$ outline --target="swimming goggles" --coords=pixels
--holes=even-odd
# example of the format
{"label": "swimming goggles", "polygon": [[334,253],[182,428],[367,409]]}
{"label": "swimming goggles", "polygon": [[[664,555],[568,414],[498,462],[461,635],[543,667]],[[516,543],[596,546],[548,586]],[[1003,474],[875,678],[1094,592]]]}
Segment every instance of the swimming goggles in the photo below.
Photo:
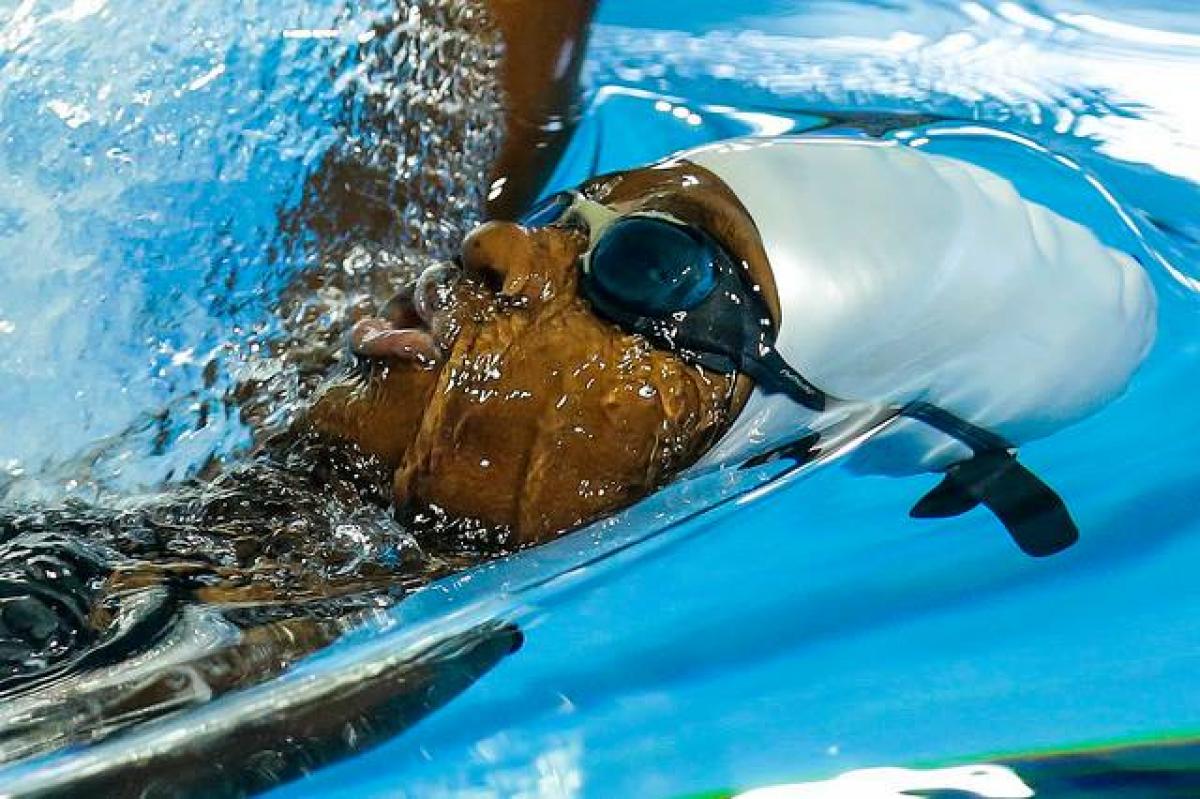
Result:
{"label": "swimming goggles", "polygon": [[621,214],[574,191],[550,196],[520,221],[525,227],[575,226],[590,237],[589,249],[581,259],[581,294],[601,316],[694,364],[723,373],[744,372],[768,393],[783,393],[810,410],[824,411],[832,399],[784,361],[775,346],[776,330],[760,288],[751,284],[743,266],[705,232],[666,213],[650,211]]}
{"label": "swimming goggles", "polygon": [[[575,191],[555,194],[533,207],[519,222],[527,228],[564,227],[578,229],[589,237],[589,248],[580,260],[580,293],[601,316],[690,362],[723,374],[746,373],[765,393],[781,393],[814,412],[856,404],[832,396],[807,380],[783,358],[776,347],[777,330],[760,287],[752,283],[745,267],[704,230],[655,209],[622,214]],[[913,517],[952,517],[982,504],[994,511],[1026,553],[1040,556],[1059,551],[1075,542],[1079,533],[1057,493],[1016,461],[1016,447],[999,435],[972,424],[931,403],[917,401],[890,409],[893,415],[921,421],[970,447],[973,457],[948,469],[944,481],[913,507]]]}

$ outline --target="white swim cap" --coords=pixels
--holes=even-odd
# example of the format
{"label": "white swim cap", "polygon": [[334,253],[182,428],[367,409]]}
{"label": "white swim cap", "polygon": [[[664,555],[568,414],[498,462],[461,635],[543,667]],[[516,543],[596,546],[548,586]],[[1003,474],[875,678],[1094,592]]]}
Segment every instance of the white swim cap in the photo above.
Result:
{"label": "white swim cap", "polygon": [[[836,396],[865,403],[900,405],[918,400],[930,402],[1015,444],[1041,437],[1094,412],[1122,392],[1155,339],[1156,298],[1148,276],[1134,258],[1104,246],[1090,230],[1020,196],[1010,181],[974,165],[893,142],[827,137],[735,139],[681,154],[718,175],[740,198],[759,229],[781,300],[781,321],[777,346],[784,358],[814,385]],[[725,437],[701,462],[702,466],[739,462],[826,423],[786,398],[757,391]],[[960,443],[918,422],[904,419],[865,450],[857,465],[867,471],[896,474],[942,469],[970,454]]]}

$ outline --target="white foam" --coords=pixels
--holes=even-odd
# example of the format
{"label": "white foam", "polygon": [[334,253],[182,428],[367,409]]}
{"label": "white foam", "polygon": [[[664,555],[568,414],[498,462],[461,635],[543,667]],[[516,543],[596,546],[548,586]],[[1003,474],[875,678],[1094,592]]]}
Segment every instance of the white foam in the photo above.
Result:
{"label": "white foam", "polygon": [[921,770],[898,768],[876,768],[851,771],[827,781],[788,784],[760,788],[736,795],[735,799],[913,799],[913,791],[954,790],[985,799],[1026,799],[1036,794],[1012,769],[994,765],[969,765],[948,768]]}

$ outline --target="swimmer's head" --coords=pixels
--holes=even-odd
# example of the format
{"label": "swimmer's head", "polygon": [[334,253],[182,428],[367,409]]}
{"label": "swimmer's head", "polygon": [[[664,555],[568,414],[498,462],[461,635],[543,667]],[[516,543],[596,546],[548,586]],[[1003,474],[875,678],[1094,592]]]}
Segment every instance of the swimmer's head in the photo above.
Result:
{"label": "swimmer's head", "polygon": [[[1063,220],[1057,223],[981,169],[953,166],[892,142],[826,139],[737,140],[703,148],[658,166],[597,178],[535,210],[522,224],[492,223],[479,228],[464,242],[460,267],[432,270],[418,284],[413,302],[393,303],[389,318],[364,322],[355,330],[355,350],[378,367],[365,386],[331,388],[313,416],[324,430],[351,438],[395,465],[398,502],[437,505],[454,517],[473,517],[514,530],[520,542],[536,541],[630,503],[685,468],[742,462],[808,438],[804,432],[840,419],[849,431],[905,416],[869,456],[884,461],[883,473],[957,469],[914,515],[940,515],[987,503],[1033,555],[1056,551],[1078,534],[1060,497],[1013,461],[1016,446],[1097,409],[1125,385],[1153,339],[1153,294],[1148,278],[1127,258]],[[1012,316],[983,336],[974,310],[994,300],[961,253],[946,261],[939,220],[960,213],[982,237],[973,256],[990,259],[1006,232],[1033,242],[1033,225],[1052,224],[1072,249],[1065,261],[1027,245],[1012,252],[1023,278],[1008,295]],[[1006,362],[1025,374],[1030,330],[1057,341],[1068,332],[1091,346],[1103,340],[1111,353],[1100,372],[1079,373],[1075,390],[1011,390]],[[1076,297],[1093,270],[1105,270],[1117,286],[1136,285],[1131,303],[1122,291],[1096,293],[1082,317],[1047,323],[1037,300],[1045,289]],[[874,201],[870,239],[855,241],[858,205]],[[1048,350],[1039,372],[1051,378],[1074,365]],[[1040,496],[1037,514],[1011,512],[1014,497]],[[992,215],[1004,211],[1002,233],[992,230]]]}
{"label": "swimmer's head", "polygon": [[[433,267],[375,317],[356,325],[350,346],[364,365],[362,376],[329,386],[314,408],[311,418],[320,429],[352,440],[395,466],[395,495],[399,505],[434,506],[449,514],[509,528],[521,543],[538,541],[631,503],[695,461],[718,440],[749,394],[751,382],[726,369],[712,368],[648,331],[632,329],[598,306],[601,291],[636,304],[639,292],[622,294],[622,283],[634,278],[645,247],[670,258],[708,257],[735,271],[769,316],[779,314],[765,254],[749,215],[721,180],[695,164],[679,161],[590,180],[573,195],[577,213],[563,215],[567,202],[552,203],[527,217],[523,224],[491,222],[466,237],[458,264]],[[694,302],[711,276],[699,275],[643,284],[647,303]]]}

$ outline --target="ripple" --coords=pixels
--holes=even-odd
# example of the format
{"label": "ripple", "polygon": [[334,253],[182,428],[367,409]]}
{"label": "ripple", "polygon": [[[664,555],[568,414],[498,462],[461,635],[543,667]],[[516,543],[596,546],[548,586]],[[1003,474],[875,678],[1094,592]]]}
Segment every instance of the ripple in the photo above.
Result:
{"label": "ripple", "polygon": [[1200,106],[1191,98],[1191,88],[1200,84],[1200,63],[1196,35],[1161,31],[1081,13],[1042,14],[1012,1],[989,4],[966,2],[954,7],[932,7],[906,17],[911,26],[874,36],[823,33],[832,25],[827,18],[806,12],[770,23],[773,32],[716,30],[701,34],[606,25],[597,29],[590,74],[592,81],[666,90],[703,100],[738,92],[754,105],[907,110],[913,107],[950,116],[1051,131],[1097,142],[1100,151],[1114,158],[1146,165],[1193,182],[1200,181],[1200,143],[1191,132],[1200,129]]}

